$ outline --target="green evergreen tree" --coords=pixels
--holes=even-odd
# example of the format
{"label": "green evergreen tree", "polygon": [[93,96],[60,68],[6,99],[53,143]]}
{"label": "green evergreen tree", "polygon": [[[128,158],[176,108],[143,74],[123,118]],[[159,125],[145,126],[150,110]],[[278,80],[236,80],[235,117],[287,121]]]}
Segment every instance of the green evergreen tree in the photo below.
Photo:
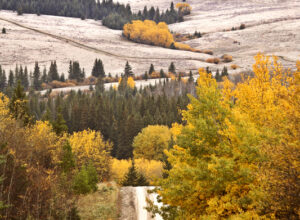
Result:
{"label": "green evergreen tree", "polygon": [[104,78],[105,77],[105,73],[103,63],[101,59],[98,60],[97,58],[94,63],[94,65],[92,71],[92,76],[99,78],[98,77]]}
{"label": "green evergreen tree", "polygon": [[122,185],[125,186],[148,186],[149,184],[145,177],[144,178],[143,174],[137,172],[137,170],[136,170],[134,161],[133,159],[132,165],[129,169],[128,172],[125,176],[122,182]]}
{"label": "green evergreen tree", "polygon": [[41,88],[41,84],[40,75],[41,77],[40,69],[37,61],[35,64],[35,66],[33,74],[33,88],[36,90],[40,90]]}
{"label": "green evergreen tree", "polygon": [[171,62],[171,63],[168,70],[170,70],[168,71],[174,74],[176,74],[176,68],[174,62]]}
{"label": "green evergreen tree", "polygon": [[160,71],[160,78],[165,78],[166,76],[162,68]]}
{"label": "green evergreen tree", "polygon": [[15,83],[15,78],[14,74],[12,70],[10,70],[9,75],[8,85],[9,87],[13,87]]}
{"label": "green evergreen tree", "polygon": [[217,69],[215,76],[216,81],[218,82],[222,81],[222,77],[220,75],[219,69]]}
{"label": "green evergreen tree", "polygon": [[124,71],[124,76],[127,77],[133,76],[132,68],[129,63],[127,60]]}
{"label": "green evergreen tree", "polygon": [[3,27],[2,30],[2,34],[6,34],[6,28]]}
{"label": "green evergreen tree", "polygon": [[61,166],[62,170],[66,173],[68,173],[73,169],[75,168],[75,162],[74,155],[73,155],[71,146],[68,141],[63,147],[62,152]]}
{"label": "green evergreen tree", "polygon": [[224,66],[224,67],[221,74],[221,78],[226,77],[224,76],[228,76],[228,70],[226,66]]}
{"label": "green evergreen tree", "polygon": [[155,65],[151,64],[149,70],[149,74],[153,74],[151,73],[155,72],[154,66]]}
{"label": "green evergreen tree", "polygon": [[28,100],[26,99],[26,95],[22,86],[21,85],[20,81],[19,80],[15,89],[12,97],[10,100],[9,104],[9,108],[10,112],[15,119],[20,120],[23,122],[23,125],[28,125],[31,121],[31,117],[30,117],[28,105],[27,106]]}
{"label": "green evergreen tree", "polygon": [[189,77],[188,82],[190,83],[194,83],[194,79],[192,71],[189,72]]}
{"label": "green evergreen tree", "polygon": [[53,129],[57,135],[61,135],[66,132],[68,131],[68,126],[67,128],[66,122],[63,117],[61,111],[61,107],[58,107],[56,119],[54,122],[52,122]]}
{"label": "green evergreen tree", "polygon": [[63,82],[65,82],[65,75],[62,73],[60,77],[60,81]]}
{"label": "green evergreen tree", "polygon": [[54,81],[54,80],[59,81],[59,75],[58,73],[56,61],[52,61],[54,62],[51,62],[49,70],[48,75],[49,82]]}

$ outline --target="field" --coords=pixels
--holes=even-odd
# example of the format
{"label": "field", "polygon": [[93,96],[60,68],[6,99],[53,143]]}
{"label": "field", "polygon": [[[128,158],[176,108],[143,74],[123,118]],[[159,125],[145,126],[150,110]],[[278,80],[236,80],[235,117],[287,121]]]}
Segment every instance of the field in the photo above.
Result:
{"label": "field", "polygon": [[[110,72],[114,75],[122,73],[126,60],[130,62],[136,74],[143,74],[149,67],[152,62],[158,71],[161,67],[166,71],[171,61],[176,62],[176,67],[181,71],[195,70],[200,67],[210,66],[212,69],[221,68],[225,65],[237,64],[239,68],[231,73],[249,70],[253,62],[253,56],[260,51],[269,55],[277,55],[285,67],[291,67],[300,57],[300,0],[294,0],[287,1],[281,0],[253,0],[249,1],[227,0],[205,0],[201,1],[193,0],[188,0],[193,9],[192,14],[186,17],[184,22],[170,25],[171,31],[179,33],[192,33],[196,30],[206,34],[201,38],[184,42],[197,49],[210,49],[214,51],[214,56],[184,51],[173,50],[134,43],[123,38],[120,31],[111,30],[103,26],[100,21],[50,16],[25,15],[19,16],[12,12],[0,11],[0,28],[6,27],[7,35],[0,34],[0,64],[6,69],[14,68],[16,64],[28,65],[32,70],[35,61],[39,61],[42,66],[49,66],[51,60],[57,60],[59,72],[67,73],[69,60],[78,60],[89,76],[95,58],[101,58],[105,65],[106,73]],[[146,6],[158,6],[162,9],[168,8],[171,1],[163,0],[158,1],[140,0],[120,0],[121,4],[129,2],[134,12]],[[206,63],[206,59],[214,57],[220,57],[224,54],[231,54],[235,60],[229,64],[221,63],[217,65]],[[246,29],[242,30],[231,31],[232,27],[238,28],[242,23],[246,25]]]}

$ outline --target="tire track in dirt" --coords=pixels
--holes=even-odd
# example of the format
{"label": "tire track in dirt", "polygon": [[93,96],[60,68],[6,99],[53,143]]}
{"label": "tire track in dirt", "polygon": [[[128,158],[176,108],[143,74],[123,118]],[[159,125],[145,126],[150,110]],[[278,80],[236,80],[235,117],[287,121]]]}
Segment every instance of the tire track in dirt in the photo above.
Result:
{"label": "tire track in dirt", "polygon": [[169,57],[145,57],[125,56],[116,54],[106,51],[90,46],[84,44],[74,40],[61,36],[60,36],[28,26],[22,24],[2,17],[0,17],[0,20],[4,21],[23,28],[29,30],[42,34],[47,36],[64,42],[70,45],[83,49],[94,52],[103,54],[108,56],[126,60],[132,60],[134,61],[138,59],[141,60],[170,60],[172,61],[177,60],[198,61],[205,62],[205,59],[198,59],[190,57],[181,58],[177,57],[167,58]]}

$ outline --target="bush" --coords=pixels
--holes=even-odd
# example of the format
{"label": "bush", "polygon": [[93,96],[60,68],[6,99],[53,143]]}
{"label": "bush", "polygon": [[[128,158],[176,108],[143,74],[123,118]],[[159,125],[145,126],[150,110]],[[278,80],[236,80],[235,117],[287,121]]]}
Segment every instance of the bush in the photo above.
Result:
{"label": "bush", "polygon": [[2,32],[2,34],[6,34],[6,28],[3,27]]}
{"label": "bush", "polygon": [[218,64],[220,63],[220,59],[218,58],[208,58],[206,61],[207,63],[211,63]]}
{"label": "bush", "polygon": [[238,68],[239,68],[239,66],[235,64],[232,64],[231,67],[234,71],[235,70]]}
{"label": "bush", "polygon": [[176,7],[179,11],[179,13],[181,16],[188,15],[190,14],[192,9],[190,5],[187,3],[178,3],[177,2]]}
{"label": "bush", "polygon": [[245,24],[241,24],[240,26],[240,30],[242,30],[246,28],[246,25]]}
{"label": "bush", "polygon": [[223,62],[227,63],[232,62],[233,58],[231,55],[225,54],[221,57],[221,58]]}

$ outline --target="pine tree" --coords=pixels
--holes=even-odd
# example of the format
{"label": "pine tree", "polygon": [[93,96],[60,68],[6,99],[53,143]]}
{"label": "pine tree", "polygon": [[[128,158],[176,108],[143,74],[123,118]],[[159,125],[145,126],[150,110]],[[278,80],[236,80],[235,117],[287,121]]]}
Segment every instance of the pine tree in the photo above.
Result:
{"label": "pine tree", "polygon": [[99,78],[98,77],[104,78],[105,77],[105,73],[103,63],[101,59],[98,60],[97,58],[94,63],[94,65],[92,71],[92,76]]}
{"label": "pine tree", "polygon": [[57,67],[56,61],[52,61],[54,62],[51,62],[49,70],[48,75],[49,82],[56,80],[57,82],[59,79],[59,77]]}
{"label": "pine tree", "polygon": [[4,70],[3,71],[0,64],[0,91],[4,92],[7,86],[7,81],[6,74]]}
{"label": "pine tree", "polygon": [[58,107],[56,119],[54,122],[52,122],[53,129],[58,136],[59,134],[59,136],[68,131],[68,126],[67,128],[66,122],[63,117],[61,111],[61,107]]}
{"label": "pine tree", "polygon": [[176,74],[176,68],[174,62],[171,62],[171,63],[168,70],[170,70],[168,71],[174,74]]}
{"label": "pine tree", "polygon": [[65,82],[65,76],[63,72],[60,77],[60,81],[63,82]]}
{"label": "pine tree", "polygon": [[219,69],[217,69],[215,76],[216,81],[218,82],[222,81],[222,77],[220,76]]}
{"label": "pine tree", "polygon": [[9,108],[10,112],[15,119],[20,120],[23,122],[23,125],[27,125],[30,123],[31,119],[29,112],[29,109],[27,105],[28,101],[26,98],[26,95],[22,86],[20,81],[18,81],[16,88],[15,87],[14,92],[12,97],[10,100],[9,104]]}
{"label": "pine tree", "polygon": [[47,83],[48,81],[49,76],[48,78],[46,67],[44,67],[43,72],[41,79],[42,84],[43,83]]}
{"label": "pine tree", "polygon": [[68,142],[63,146],[62,153],[63,151],[62,156],[61,163],[60,165],[62,169],[65,173],[69,173],[74,167],[75,169],[75,163],[74,154],[73,154],[71,146],[69,142]]}
{"label": "pine tree", "polygon": [[222,78],[226,76],[228,76],[228,70],[226,66],[225,65],[222,71],[221,76]]}
{"label": "pine tree", "polygon": [[69,73],[68,77],[70,80],[75,79],[75,77],[73,71],[73,64],[71,60],[69,63],[69,68],[68,73]]}
{"label": "pine tree", "polygon": [[23,81],[23,85],[25,90],[28,90],[29,86],[29,79],[28,70],[26,66],[25,65],[24,74]]}
{"label": "pine tree", "polygon": [[129,168],[128,172],[125,176],[122,182],[122,185],[125,186],[148,186],[149,184],[145,177],[140,173],[138,173],[135,167],[135,164],[133,159],[132,164],[133,165]]}
{"label": "pine tree", "polygon": [[189,76],[188,82],[190,83],[194,83],[194,79],[192,71],[190,71]]}
{"label": "pine tree", "polygon": [[155,72],[154,66],[155,65],[151,64],[149,69],[149,73],[150,75],[154,72]]}
{"label": "pine tree", "polygon": [[41,85],[40,76],[41,75],[40,70],[38,63],[37,61],[35,64],[35,66],[33,74],[33,87],[35,90],[39,90],[41,89]]}
{"label": "pine tree", "polygon": [[132,68],[129,63],[127,60],[124,71],[124,76],[127,77],[133,76]]}
{"label": "pine tree", "polygon": [[2,30],[2,34],[6,34],[6,28],[3,27]]}
{"label": "pine tree", "polygon": [[160,78],[165,78],[166,76],[162,68],[160,71]]}
{"label": "pine tree", "polygon": [[14,74],[12,70],[10,70],[9,75],[8,85],[9,87],[13,87],[15,83],[15,79]]}

